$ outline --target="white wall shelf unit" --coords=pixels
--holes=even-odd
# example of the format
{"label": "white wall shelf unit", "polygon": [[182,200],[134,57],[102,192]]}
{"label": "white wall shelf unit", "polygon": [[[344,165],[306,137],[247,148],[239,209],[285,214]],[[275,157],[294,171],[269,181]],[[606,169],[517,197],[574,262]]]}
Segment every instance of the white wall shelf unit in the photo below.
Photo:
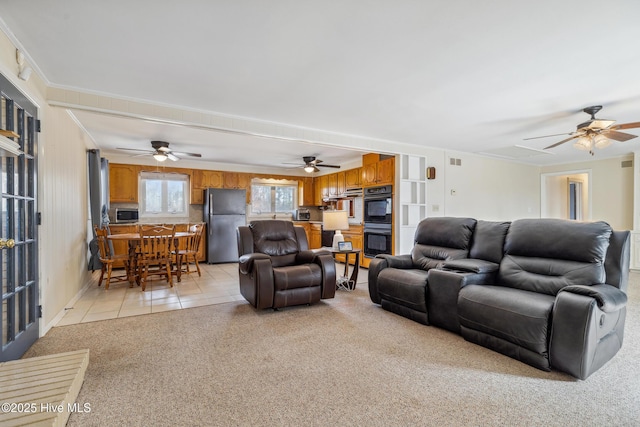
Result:
{"label": "white wall shelf unit", "polygon": [[419,222],[426,217],[427,211],[426,158],[422,156],[408,155],[400,155],[400,180],[399,203],[400,211],[398,228],[399,232],[398,241],[398,247],[396,253],[401,254],[405,254],[410,252],[413,246],[413,241],[416,229]]}

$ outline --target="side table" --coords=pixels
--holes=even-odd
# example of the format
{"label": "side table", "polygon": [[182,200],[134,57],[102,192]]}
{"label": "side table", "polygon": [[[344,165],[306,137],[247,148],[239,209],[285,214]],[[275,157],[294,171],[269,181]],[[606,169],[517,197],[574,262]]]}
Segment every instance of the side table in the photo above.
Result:
{"label": "side table", "polygon": [[[358,273],[360,265],[360,259],[361,249],[341,250],[337,250],[330,247],[322,247],[318,249],[314,251],[323,251],[330,252],[335,259],[336,254],[345,254],[345,266],[343,276],[337,278],[337,289],[351,291],[356,288]],[[354,266],[350,277],[348,276],[349,272],[349,256],[353,254],[355,257]]]}

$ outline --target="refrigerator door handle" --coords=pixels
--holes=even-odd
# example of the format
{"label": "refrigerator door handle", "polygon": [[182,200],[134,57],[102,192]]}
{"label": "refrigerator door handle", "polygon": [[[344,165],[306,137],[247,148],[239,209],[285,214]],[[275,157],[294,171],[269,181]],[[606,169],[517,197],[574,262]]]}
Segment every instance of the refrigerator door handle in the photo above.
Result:
{"label": "refrigerator door handle", "polygon": [[208,208],[209,209],[208,214],[210,216],[212,215],[213,203],[213,195],[210,191],[209,195],[209,199]]}

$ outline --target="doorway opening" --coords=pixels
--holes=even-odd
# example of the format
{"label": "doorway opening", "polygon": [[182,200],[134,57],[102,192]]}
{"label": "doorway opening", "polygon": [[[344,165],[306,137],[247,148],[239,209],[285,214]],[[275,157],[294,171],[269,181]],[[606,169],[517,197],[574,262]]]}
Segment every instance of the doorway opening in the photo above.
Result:
{"label": "doorway opening", "polygon": [[591,170],[578,170],[574,171],[566,171],[555,173],[541,174],[541,217],[552,218],[569,219],[582,221],[591,219]]}

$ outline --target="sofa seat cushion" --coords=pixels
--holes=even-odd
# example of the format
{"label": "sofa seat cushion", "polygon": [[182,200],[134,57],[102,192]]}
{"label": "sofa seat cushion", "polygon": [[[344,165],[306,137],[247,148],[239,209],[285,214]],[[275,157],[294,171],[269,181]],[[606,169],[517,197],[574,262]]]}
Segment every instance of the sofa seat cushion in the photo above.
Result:
{"label": "sofa seat cushion", "polygon": [[541,355],[548,360],[548,343],[551,326],[551,314],[555,300],[553,296],[499,286],[479,285],[469,285],[460,290],[458,300],[458,311],[461,326],[465,327],[508,342],[537,354]]}
{"label": "sofa seat cushion", "polygon": [[317,286],[321,286],[322,278],[322,272],[319,265],[310,263],[299,265],[273,268],[274,282],[274,287],[276,291]]}
{"label": "sofa seat cushion", "polygon": [[378,277],[378,289],[381,299],[393,302],[420,312],[426,313],[426,296],[427,276],[428,272],[420,269],[402,269],[388,268],[381,271]]}

